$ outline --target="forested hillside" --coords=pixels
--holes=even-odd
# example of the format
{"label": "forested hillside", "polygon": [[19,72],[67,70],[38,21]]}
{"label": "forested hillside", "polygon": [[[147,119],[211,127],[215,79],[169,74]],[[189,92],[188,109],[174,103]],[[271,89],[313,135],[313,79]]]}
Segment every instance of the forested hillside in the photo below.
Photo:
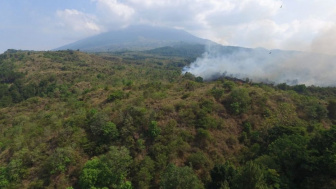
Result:
{"label": "forested hillside", "polygon": [[223,188],[239,189],[268,188],[336,188],[336,88],[308,87],[304,85],[290,86],[283,84],[275,86],[225,78],[209,82],[188,73],[183,75],[181,71],[184,66],[190,63],[190,59],[149,54],[138,52],[128,52],[112,54],[107,53],[94,55],[75,51],[41,52],[9,50],[0,56],[0,188],[14,189],[19,188],[80,188],[84,189],[101,188],[116,188],[120,189],[141,188],[185,189],[206,188],[216,189]]}

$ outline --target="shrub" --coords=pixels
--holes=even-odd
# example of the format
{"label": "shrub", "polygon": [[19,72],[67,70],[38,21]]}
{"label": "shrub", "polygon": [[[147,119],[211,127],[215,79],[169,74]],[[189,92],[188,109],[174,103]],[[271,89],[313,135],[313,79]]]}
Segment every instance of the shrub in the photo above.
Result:
{"label": "shrub", "polygon": [[199,83],[203,83],[203,78],[199,76],[195,78],[195,81]]}
{"label": "shrub", "polygon": [[0,188],[5,188],[9,185],[9,181],[7,179],[7,171],[5,167],[0,167]]}
{"label": "shrub", "polygon": [[73,155],[72,153],[73,149],[71,149],[57,148],[53,155],[49,157],[47,161],[48,163],[48,167],[50,174],[63,173],[67,170],[67,168],[70,164],[70,163],[74,161],[73,159]]}
{"label": "shrub", "polygon": [[210,92],[215,99],[218,100],[222,97],[224,93],[224,89],[216,88],[212,88]]}
{"label": "shrub", "polygon": [[188,158],[185,164],[187,165],[191,165],[195,170],[201,169],[205,169],[209,167],[210,167],[211,164],[209,159],[207,157],[203,152],[197,152],[192,154],[188,157]]}
{"label": "shrub", "polygon": [[149,132],[149,136],[154,139],[155,138],[160,135],[161,130],[158,126],[156,121],[151,121],[148,131]]}
{"label": "shrub", "polygon": [[188,80],[195,80],[195,76],[191,73],[190,72],[186,72],[183,77]]}
{"label": "shrub", "polygon": [[232,81],[225,81],[223,84],[223,88],[227,90],[228,91],[232,91],[235,86],[235,83]]}
{"label": "shrub", "polygon": [[150,182],[151,182],[153,178],[153,174],[155,170],[155,162],[148,156],[147,156],[139,163],[138,168],[139,170],[136,172],[134,180],[137,186],[137,188],[150,188]]}
{"label": "shrub", "polygon": [[210,132],[204,129],[200,128],[201,129],[197,129],[197,133],[196,138],[200,140],[207,141],[205,140],[209,140],[211,139],[211,135]]}
{"label": "shrub", "polygon": [[9,181],[14,181],[14,182],[18,181],[24,177],[27,173],[27,169],[24,163],[21,159],[15,158],[17,159],[12,159],[9,163],[7,167],[7,169],[8,177]]}
{"label": "shrub", "polygon": [[184,95],[180,98],[183,99],[188,99],[186,98],[190,97],[190,93],[187,93],[183,94]]}
{"label": "shrub", "polygon": [[227,100],[226,103],[227,108],[229,109],[231,113],[236,114],[236,115],[244,113],[248,111],[251,104],[251,98],[249,95],[248,91],[245,89],[236,89],[232,91]]}
{"label": "shrub", "polygon": [[250,122],[244,122],[243,125],[243,131],[247,133],[249,135],[251,133],[252,127]]}
{"label": "shrub", "polygon": [[113,91],[108,97],[107,100],[108,102],[112,102],[116,100],[120,100],[124,98],[125,96],[124,92],[120,90],[115,90],[117,91]]}
{"label": "shrub", "polygon": [[212,101],[205,99],[201,99],[199,103],[199,107],[203,110],[208,113],[211,113],[213,109],[214,103]]}
{"label": "shrub", "polygon": [[185,86],[185,89],[189,91],[192,91],[196,89],[197,83],[193,81],[188,81]]}
{"label": "shrub", "polygon": [[226,143],[230,148],[234,148],[232,147],[238,143],[236,138],[232,136],[230,136],[227,140],[226,138]]}
{"label": "shrub", "polygon": [[285,83],[280,83],[282,84],[278,84],[276,87],[282,90],[289,90],[290,88],[290,86]]}
{"label": "shrub", "polygon": [[196,125],[198,127],[205,129],[214,128],[215,130],[218,126],[219,125],[217,120],[211,116],[207,115],[203,116],[199,119],[197,120]]}
{"label": "shrub", "polygon": [[329,118],[334,119],[336,119],[336,101],[334,100],[331,101],[330,100],[327,108],[328,110],[328,114]]}
{"label": "shrub", "polygon": [[327,113],[328,113],[327,109],[322,105],[316,102],[317,103],[311,103],[307,105],[304,109],[305,113],[307,114],[308,118],[313,119],[320,120],[318,121],[322,120],[322,119],[327,117]]}

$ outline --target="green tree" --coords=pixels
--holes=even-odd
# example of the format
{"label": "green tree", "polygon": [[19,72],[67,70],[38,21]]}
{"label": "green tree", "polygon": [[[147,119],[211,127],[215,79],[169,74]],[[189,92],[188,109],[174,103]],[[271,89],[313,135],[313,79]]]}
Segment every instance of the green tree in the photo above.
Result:
{"label": "green tree", "polygon": [[187,158],[186,165],[192,165],[192,167],[196,170],[201,169],[205,169],[209,167],[210,167],[211,164],[209,160],[205,154],[203,152],[199,151],[200,152],[193,153]]}
{"label": "green tree", "polygon": [[300,94],[305,93],[307,92],[307,87],[303,84],[299,85],[296,85],[291,88],[298,93],[302,93]]}
{"label": "green tree", "polygon": [[116,140],[119,136],[119,132],[116,126],[113,122],[109,121],[109,119],[107,115],[103,113],[92,113],[92,115],[89,115],[89,119],[88,122],[89,126],[88,131],[93,141],[95,141],[101,144],[106,144],[110,143],[114,140]]}
{"label": "green tree", "polygon": [[123,147],[118,147],[112,146],[107,154],[102,155],[94,158],[90,160],[85,164],[80,176],[79,183],[82,189],[101,188],[105,187],[110,188],[118,188],[129,187],[130,183],[125,180],[125,178],[128,174],[129,167],[132,162],[132,159],[127,148]]}
{"label": "green tree", "polygon": [[304,110],[307,115],[309,119],[314,119],[320,121],[325,118],[327,117],[328,110],[327,112],[327,110],[324,106],[317,102],[309,102],[304,108]]}
{"label": "green tree", "polygon": [[237,174],[237,171],[234,165],[229,162],[225,162],[227,163],[221,165],[217,165],[212,169],[210,173],[211,177],[211,181],[209,184],[208,188],[215,189],[219,189],[225,186],[229,188],[232,187],[233,183],[233,180]]}
{"label": "green tree", "polygon": [[195,76],[191,73],[190,72],[186,72],[183,77],[186,79],[191,80],[195,80]]}
{"label": "green tree", "polygon": [[211,94],[216,100],[220,100],[220,99],[223,95],[225,91],[223,90],[225,89],[217,88],[214,87],[213,90],[212,88],[210,92]]}
{"label": "green tree", "polygon": [[227,90],[228,91],[232,91],[236,85],[233,81],[227,81],[229,80],[225,81],[224,80],[223,87],[223,88]]}
{"label": "green tree", "polygon": [[201,83],[203,83],[203,78],[199,76],[195,78],[195,81]]}
{"label": "green tree", "polygon": [[328,114],[329,118],[334,119],[336,119],[336,102],[335,100],[331,100],[330,102],[329,100],[329,103],[327,107],[328,111]]}
{"label": "green tree", "polygon": [[282,90],[289,90],[290,88],[290,86],[285,83],[281,83],[276,86],[276,87]]}
{"label": "green tree", "polygon": [[186,166],[184,167],[178,167],[172,164],[170,164],[161,176],[161,178],[160,185],[162,189],[200,189],[204,188],[203,184],[202,183],[197,177],[193,171],[192,168]]}
{"label": "green tree", "polygon": [[99,185],[103,185],[107,184],[105,181],[100,178],[101,173],[103,168],[101,164],[102,164],[100,160],[96,157],[92,159],[88,161],[87,161],[82,171],[79,179],[79,183],[82,189],[89,189],[95,187]]}
{"label": "green tree", "polygon": [[230,111],[231,113],[236,114],[241,114],[246,112],[249,110],[251,103],[251,97],[250,97],[248,92],[247,89],[243,88],[237,88],[239,89],[234,89],[230,94],[227,100],[226,101],[226,106]]}
{"label": "green tree", "polygon": [[9,185],[9,181],[7,179],[7,171],[5,167],[0,167],[0,188],[5,188]]}
{"label": "green tree", "polygon": [[239,171],[238,175],[235,178],[233,182],[234,187],[231,188],[242,189],[264,189],[268,188],[267,184],[266,183],[265,170],[261,168],[261,166],[255,163],[251,162],[247,162]]}
{"label": "green tree", "polygon": [[67,168],[70,164],[74,162],[73,151],[75,151],[71,148],[57,148],[53,154],[46,160],[46,166],[47,172],[48,170],[50,174],[54,174],[62,172],[63,174],[67,169]]}
{"label": "green tree", "polygon": [[105,123],[102,127],[102,137],[103,137],[105,141],[112,141],[118,138],[119,137],[119,133],[117,128],[115,124],[114,123],[109,121],[110,122]]}
{"label": "green tree", "polygon": [[307,148],[308,142],[308,138],[298,135],[285,135],[270,144],[268,149],[270,155],[278,166],[278,171],[281,175],[281,183],[282,187],[297,188],[302,184],[309,174],[311,165],[310,166],[311,157],[309,152]]}
{"label": "green tree", "polygon": [[8,176],[9,181],[13,182],[17,182],[21,179],[25,177],[27,173],[27,168],[24,164],[23,160],[20,158],[13,158],[9,163],[7,166],[7,170]]}
{"label": "green tree", "polygon": [[148,133],[149,131],[149,136],[153,139],[160,135],[161,130],[160,127],[159,128],[156,121],[151,121],[151,122],[149,126]]}
{"label": "green tree", "polygon": [[[332,126],[330,129],[321,131],[310,141],[309,148],[311,148],[315,151],[314,156],[315,163],[311,167],[313,171],[315,178],[315,186],[327,186],[324,188],[333,188],[332,186],[333,180],[336,176],[336,126]],[[335,185],[336,183],[334,183],[334,187]]]}
{"label": "green tree", "polygon": [[135,175],[134,180],[136,188],[147,189],[145,188],[150,188],[152,179],[153,179],[153,175],[155,170],[155,162],[148,156],[146,156],[139,164],[137,167],[138,167],[138,170]]}

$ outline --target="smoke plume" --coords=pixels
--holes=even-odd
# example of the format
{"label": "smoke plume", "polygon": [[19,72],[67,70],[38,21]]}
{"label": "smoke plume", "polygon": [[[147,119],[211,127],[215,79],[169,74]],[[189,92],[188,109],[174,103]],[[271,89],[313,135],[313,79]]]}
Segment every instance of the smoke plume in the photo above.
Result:
{"label": "smoke plume", "polygon": [[322,32],[312,41],[311,46],[311,51],[321,53],[332,55],[335,55],[336,53],[336,34],[335,36],[336,30],[336,25]]}
{"label": "smoke plume", "polygon": [[286,83],[290,85],[301,84],[321,86],[336,86],[336,56],[332,56],[314,53],[307,53],[294,51],[268,50],[260,48],[255,49],[251,49],[236,47],[208,46],[205,53],[193,63],[183,69],[183,72],[189,72],[197,76],[201,76],[205,80],[212,80],[223,76],[234,77],[240,79],[244,79],[248,78],[254,82],[265,82],[278,84],[281,83]]}

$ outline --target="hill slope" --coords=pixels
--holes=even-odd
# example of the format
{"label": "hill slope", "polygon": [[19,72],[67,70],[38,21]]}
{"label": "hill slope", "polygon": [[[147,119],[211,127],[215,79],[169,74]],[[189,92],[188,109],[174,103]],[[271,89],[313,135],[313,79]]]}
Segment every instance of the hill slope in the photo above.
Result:
{"label": "hill slope", "polygon": [[0,56],[0,188],[132,188],[222,188],[229,187],[234,189],[247,188],[335,188],[336,178],[335,158],[336,134],[336,101],[336,88],[307,87],[303,85],[289,86],[282,84],[277,86],[247,83],[243,81],[223,78],[209,82],[203,82],[201,78],[189,74],[181,75],[181,68],[189,63],[184,58],[155,56],[138,52],[130,52],[117,55],[102,54],[98,56],[75,51],[39,52],[8,51]]}
{"label": "hill slope", "polygon": [[145,50],[174,45],[182,43],[193,44],[199,44],[214,43],[207,40],[196,37],[182,30],[173,29],[160,27],[146,26],[131,26],[124,29],[113,31],[108,32],[104,33],[94,36],[60,47],[54,50],[63,50],[70,49],[75,50],[80,49],[81,51],[94,52],[119,51],[117,50]]}

